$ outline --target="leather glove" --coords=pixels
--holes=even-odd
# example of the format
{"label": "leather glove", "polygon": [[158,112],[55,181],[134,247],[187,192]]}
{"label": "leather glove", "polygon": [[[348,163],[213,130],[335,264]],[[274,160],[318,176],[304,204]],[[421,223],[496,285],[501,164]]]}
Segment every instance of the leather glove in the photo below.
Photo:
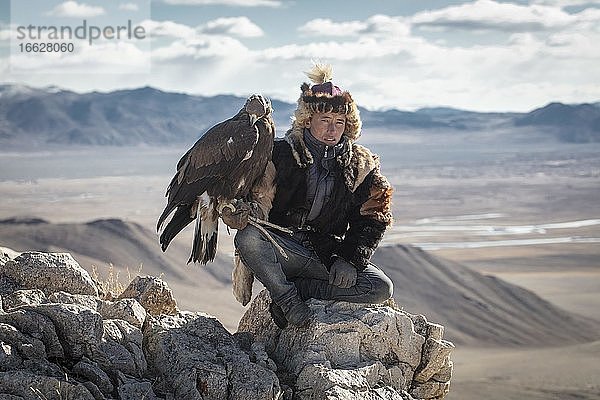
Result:
{"label": "leather glove", "polygon": [[352,265],[343,259],[338,257],[333,264],[330,269],[329,274],[329,284],[342,288],[350,288],[356,284],[357,276],[357,269]]}
{"label": "leather glove", "polygon": [[232,211],[231,208],[227,207],[224,208],[221,213],[221,217],[224,223],[233,229],[240,230],[244,229],[247,225],[249,216],[253,214],[251,206],[247,203],[243,201],[238,201],[233,203],[235,207],[235,211]]}

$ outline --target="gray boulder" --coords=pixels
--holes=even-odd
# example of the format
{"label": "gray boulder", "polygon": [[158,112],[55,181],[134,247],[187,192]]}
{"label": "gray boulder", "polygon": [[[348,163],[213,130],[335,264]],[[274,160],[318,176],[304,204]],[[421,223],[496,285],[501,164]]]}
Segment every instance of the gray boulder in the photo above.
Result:
{"label": "gray boulder", "polygon": [[174,398],[180,399],[267,400],[279,399],[281,393],[279,382],[274,372],[269,369],[251,361],[249,355],[243,350],[235,339],[216,318],[202,313],[182,312],[174,316],[163,315],[153,318],[148,318],[144,327],[144,351],[146,355],[150,372],[158,379],[157,385],[164,392],[172,392]]}
{"label": "gray boulder", "polygon": [[0,372],[0,393],[13,396],[27,400],[51,399],[70,400],[95,400],[93,396],[85,386],[77,382],[70,382],[54,377],[42,376],[25,371],[10,371],[8,372]]}
{"label": "gray boulder", "polygon": [[94,362],[84,357],[81,361],[74,365],[72,371],[81,378],[84,378],[90,382],[102,393],[109,393],[113,391],[114,387],[107,373],[103,370]]}
{"label": "gray boulder", "polygon": [[442,339],[443,329],[440,325],[428,323],[424,317],[412,315],[398,309],[392,305],[367,305],[339,302],[312,300],[307,302],[316,315],[307,328],[300,329],[290,326],[280,331],[272,321],[268,312],[269,296],[264,290],[253,302],[239,324],[238,332],[251,332],[257,340],[263,342],[268,353],[282,370],[277,373],[292,376],[291,382],[297,399],[382,399],[442,399],[448,391],[452,365],[448,358],[453,344]]}
{"label": "gray boulder", "polygon": [[17,290],[6,294],[3,298],[3,306],[4,310],[8,312],[21,306],[30,305],[34,306],[42,304],[48,301],[45,293],[38,289],[25,289],[23,290]]}
{"label": "gray boulder", "polygon": [[22,254],[11,249],[4,247],[0,247],[0,266],[3,266],[6,262],[15,258],[19,255]]}
{"label": "gray boulder", "polygon": [[35,307],[27,306],[29,310],[47,317],[52,321],[66,357],[72,360],[76,361],[80,360],[83,356],[92,357],[103,335],[103,330],[102,319],[100,315],[86,307],[74,304],[43,304]]}
{"label": "gray boulder", "polygon": [[151,381],[145,380],[141,380],[131,379],[119,371],[118,378],[118,399],[135,399],[154,400],[159,399],[154,392]]}
{"label": "gray boulder", "polygon": [[112,373],[119,371],[125,374],[139,378],[145,375],[147,368],[147,363],[142,348],[143,335],[140,329],[128,323],[127,321],[115,319],[103,321],[104,331],[104,335],[98,348],[99,353],[95,354],[96,359],[105,371],[109,371]]}
{"label": "gray boulder", "polygon": [[22,289],[40,289],[47,296],[59,291],[65,291],[72,294],[87,294],[97,296],[98,290],[90,275],[67,253],[54,253],[26,252],[0,266],[0,275],[13,282]]}
{"label": "gray boulder", "polygon": [[0,324],[5,324],[15,329],[24,335],[23,337],[28,339],[23,341],[24,345],[29,346],[29,341],[33,340],[41,341],[45,358],[52,358],[65,359],[65,352],[58,335],[57,330],[52,320],[48,317],[35,311],[35,307],[29,309],[23,308],[4,314],[0,314]]}
{"label": "gray boulder", "polygon": [[125,399],[154,398],[151,381],[142,377],[148,370],[142,348],[143,337],[140,329],[147,313],[135,299],[126,299],[115,302],[106,302],[99,299],[93,283],[69,255],[36,253],[23,253],[4,262],[1,267],[3,302],[0,313],[0,399],[105,399],[120,398]]}
{"label": "gray boulder", "polygon": [[126,289],[117,297],[120,299],[132,298],[137,300],[149,314],[156,316],[161,314],[172,315],[176,315],[178,311],[176,302],[170,289],[165,282],[158,278],[150,276],[141,277],[137,276],[132,281]]}
{"label": "gray boulder", "polygon": [[103,300],[98,302],[98,310],[104,319],[117,319],[126,321],[136,327],[141,329],[147,315],[147,313],[143,306],[136,300],[132,298],[125,298],[115,302]]}
{"label": "gray boulder", "polygon": [[48,297],[48,302],[51,303],[70,304],[74,304],[82,306],[94,311],[98,311],[98,300],[97,296],[89,295],[73,294],[62,291],[54,293]]}

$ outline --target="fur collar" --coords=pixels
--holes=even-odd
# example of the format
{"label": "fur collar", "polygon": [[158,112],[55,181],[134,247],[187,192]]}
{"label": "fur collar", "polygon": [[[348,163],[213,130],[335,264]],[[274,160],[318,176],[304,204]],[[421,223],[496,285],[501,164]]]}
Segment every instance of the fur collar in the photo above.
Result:
{"label": "fur collar", "polygon": [[[346,187],[353,193],[371,171],[379,167],[379,156],[373,153],[366,147],[356,144],[352,140],[347,139],[343,151],[337,156],[337,160],[343,170],[344,179]],[[314,162],[312,155],[307,147],[303,137],[303,129],[295,129],[291,128],[286,134],[285,139],[290,145],[293,156],[300,168],[306,168]]]}

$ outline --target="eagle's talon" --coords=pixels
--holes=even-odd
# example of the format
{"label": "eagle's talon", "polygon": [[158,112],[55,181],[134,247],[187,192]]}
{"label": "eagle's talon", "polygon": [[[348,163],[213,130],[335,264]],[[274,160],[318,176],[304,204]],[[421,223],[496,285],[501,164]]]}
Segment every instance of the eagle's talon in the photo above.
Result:
{"label": "eagle's talon", "polygon": [[218,205],[217,210],[220,216],[221,215],[222,215],[223,210],[227,208],[230,209],[230,210],[232,214],[235,213],[236,209],[236,208],[233,204],[229,203],[222,203]]}

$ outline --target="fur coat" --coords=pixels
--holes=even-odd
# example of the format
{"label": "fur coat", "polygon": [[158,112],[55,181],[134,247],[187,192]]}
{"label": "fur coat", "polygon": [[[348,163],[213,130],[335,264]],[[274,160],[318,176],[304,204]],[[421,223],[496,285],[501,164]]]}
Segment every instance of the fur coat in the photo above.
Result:
{"label": "fur coat", "polygon": [[[379,158],[367,148],[349,141],[337,158],[336,183],[328,201],[317,218],[307,225],[305,219],[310,206],[306,204],[307,180],[308,168],[313,161],[301,133],[290,130],[285,138],[276,140],[273,148],[272,161],[263,180],[252,194],[253,200],[260,204],[260,208],[272,223],[285,227],[302,228],[309,229],[311,242],[319,258],[329,268],[337,256],[341,257],[360,270],[366,268],[386,229],[392,223],[391,204],[393,189],[387,180],[380,172]],[[236,265],[233,272],[233,291],[236,298],[244,305],[250,300],[252,279],[251,273],[236,256]]]}

